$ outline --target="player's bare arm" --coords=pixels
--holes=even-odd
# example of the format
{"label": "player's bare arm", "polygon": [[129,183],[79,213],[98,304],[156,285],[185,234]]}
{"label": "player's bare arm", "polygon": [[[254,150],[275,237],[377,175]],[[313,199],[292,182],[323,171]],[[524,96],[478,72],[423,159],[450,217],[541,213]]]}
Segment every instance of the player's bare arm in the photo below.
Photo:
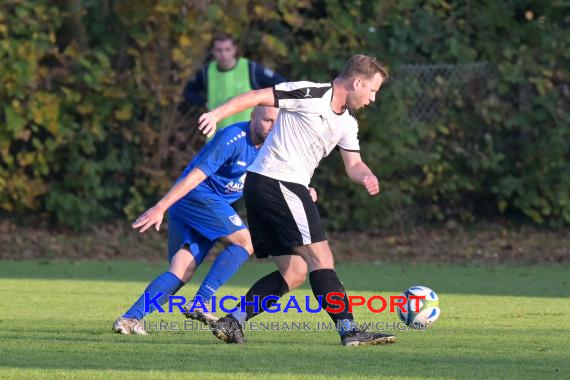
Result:
{"label": "player's bare arm", "polygon": [[225,118],[250,108],[257,106],[275,106],[275,100],[272,88],[267,88],[263,89],[250,91],[237,96],[225,103],[209,112],[202,114],[198,121],[198,129],[204,134],[211,136],[216,130],[216,126],[217,122]]}
{"label": "player's bare arm", "polygon": [[369,195],[374,196],[380,193],[380,185],[377,178],[366,164],[362,160],[359,152],[353,152],[340,149],[341,154],[347,175],[351,180],[364,186]]}
{"label": "player's bare arm", "polygon": [[154,225],[156,230],[159,231],[163,218],[164,214],[168,208],[197,186],[204,180],[206,179],[206,176],[202,170],[198,168],[195,168],[190,171],[186,177],[174,185],[169,191],[157,204],[146,211],[138,217],[132,225],[134,229],[138,229],[141,234]]}
{"label": "player's bare arm", "polygon": [[316,203],[318,198],[317,192],[315,188],[311,187],[309,187],[309,193],[310,195],[312,200]]}

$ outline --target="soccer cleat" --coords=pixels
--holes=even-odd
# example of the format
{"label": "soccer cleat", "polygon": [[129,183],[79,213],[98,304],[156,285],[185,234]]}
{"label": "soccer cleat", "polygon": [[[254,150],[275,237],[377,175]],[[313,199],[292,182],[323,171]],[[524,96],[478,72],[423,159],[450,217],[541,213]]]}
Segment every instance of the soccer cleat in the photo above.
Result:
{"label": "soccer cleat", "polygon": [[212,333],[219,339],[227,343],[241,344],[246,343],[246,339],[239,323],[233,316],[228,315],[212,323]]}
{"label": "soccer cleat", "polygon": [[[213,314],[205,311],[200,308],[195,307],[193,311],[190,311],[194,302],[193,298],[189,303],[182,307],[185,310],[184,315],[188,318],[199,321],[207,325],[211,325],[212,323],[218,321],[216,320],[220,319]],[[207,310],[211,310],[211,306],[210,302],[203,302]]]}
{"label": "soccer cleat", "polygon": [[133,334],[138,335],[147,335],[147,332],[145,331],[141,321],[134,318],[129,318],[119,317],[114,323],[112,328],[114,332],[124,335],[129,335]]}
{"label": "soccer cleat", "polygon": [[377,345],[381,345],[395,343],[396,337],[393,335],[378,333],[372,333],[359,330],[355,330],[346,333],[345,335],[341,337],[341,341],[342,345],[347,346],[356,346]]}

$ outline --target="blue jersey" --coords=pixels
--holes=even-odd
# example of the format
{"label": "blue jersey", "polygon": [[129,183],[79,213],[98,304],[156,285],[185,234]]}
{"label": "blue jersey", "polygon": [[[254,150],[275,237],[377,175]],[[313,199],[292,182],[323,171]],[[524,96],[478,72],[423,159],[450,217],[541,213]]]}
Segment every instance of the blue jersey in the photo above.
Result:
{"label": "blue jersey", "polygon": [[183,172],[180,179],[185,177],[193,168],[199,168],[208,177],[185,196],[193,197],[216,194],[227,202],[232,204],[242,196],[246,170],[256,157],[259,151],[251,141],[249,122],[240,122],[231,125],[221,130],[202,148],[198,154],[189,164]]}

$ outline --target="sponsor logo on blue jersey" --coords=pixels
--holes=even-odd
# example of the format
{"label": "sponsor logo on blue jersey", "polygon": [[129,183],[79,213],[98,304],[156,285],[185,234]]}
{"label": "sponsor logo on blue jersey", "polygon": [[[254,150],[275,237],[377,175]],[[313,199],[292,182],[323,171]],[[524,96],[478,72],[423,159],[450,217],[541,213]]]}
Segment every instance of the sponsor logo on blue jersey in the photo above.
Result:
{"label": "sponsor logo on blue jersey", "polygon": [[243,190],[245,178],[246,174],[243,174],[239,179],[238,181],[231,181],[226,184],[225,188],[227,193],[234,192],[242,192]]}

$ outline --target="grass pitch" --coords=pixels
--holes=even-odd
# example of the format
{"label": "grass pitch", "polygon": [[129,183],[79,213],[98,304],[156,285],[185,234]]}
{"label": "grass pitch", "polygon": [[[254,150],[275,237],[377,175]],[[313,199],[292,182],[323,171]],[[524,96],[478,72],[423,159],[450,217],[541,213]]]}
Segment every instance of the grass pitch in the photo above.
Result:
{"label": "grass pitch", "polygon": [[[465,266],[342,264],[337,268],[349,294],[369,296],[378,294],[388,298],[415,284],[431,287],[439,294],[442,314],[438,322],[428,331],[395,331],[399,340],[395,345],[350,348],[341,346],[337,334],[330,331],[246,331],[248,343],[240,346],[221,343],[207,331],[151,331],[150,336],[118,336],[110,331],[114,319],[128,308],[153,277],[165,270],[165,265],[130,262],[19,262],[1,261],[0,266],[0,378],[94,378],[98,379],[235,378],[259,379],[272,378],[446,378],[570,378],[570,333],[570,268],[555,266],[511,267],[469,267]],[[273,265],[249,262],[218,295],[242,295],[257,278],[274,270]],[[322,312],[318,314],[265,314],[255,318],[255,322],[307,322],[313,330],[319,322],[329,322],[328,316]],[[374,314],[359,306],[354,315],[359,322],[398,322],[397,315],[388,313]],[[147,318],[151,322],[172,322],[182,330],[184,320],[178,314],[154,314]],[[180,294],[191,298],[208,268],[205,264],[191,283],[181,290]],[[292,294],[300,296],[313,294],[307,284]]]}

